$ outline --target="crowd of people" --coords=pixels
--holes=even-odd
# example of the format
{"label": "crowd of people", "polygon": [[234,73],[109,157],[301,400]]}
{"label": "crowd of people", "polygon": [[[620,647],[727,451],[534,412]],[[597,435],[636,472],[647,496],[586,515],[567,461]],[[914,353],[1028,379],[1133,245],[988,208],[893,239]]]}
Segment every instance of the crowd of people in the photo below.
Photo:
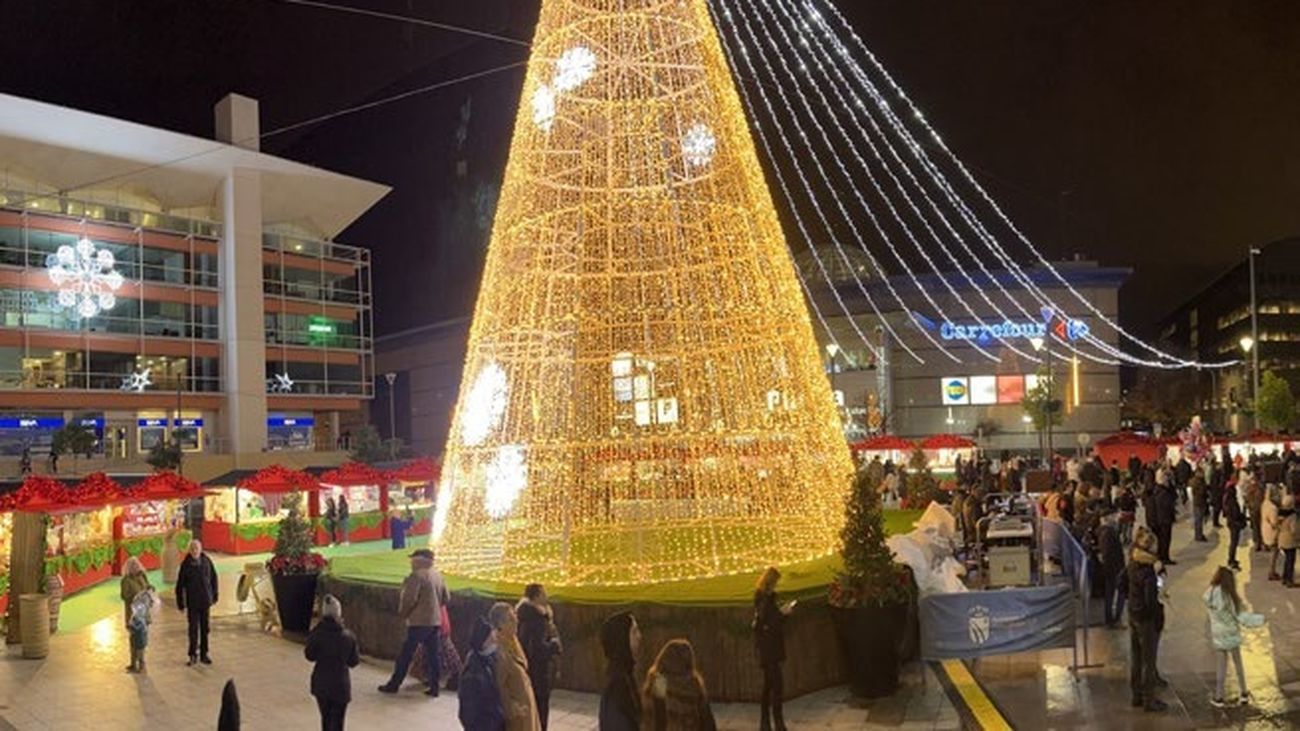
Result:
{"label": "crowd of people", "polygon": [[[1169,568],[1178,564],[1171,554],[1173,529],[1181,514],[1190,519],[1193,541],[1206,543],[1208,530],[1222,531],[1227,546],[1225,560],[1203,595],[1211,631],[1210,641],[1218,658],[1217,681],[1211,703],[1218,707],[1250,702],[1240,655],[1240,628],[1263,618],[1249,612],[1236,588],[1235,573],[1241,570],[1240,547],[1249,540],[1250,551],[1267,555],[1269,580],[1295,587],[1295,557],[1298,540],[1296,504],[1300,494],[1300,457],[1290,451],[1269,456],[1231,457],[1226,448],[1217,454],[1209,450],[1193,462],[1180,455],[1145,462],[1133,455],[1122,468],[1118,461],[1107,465],[1100,457],[1059,459],[1051,467],[1049,486],[1038,501],[1043,520],[1056,522],[1072,534],[1092,558],[1094,590],[1102,597],[1105,626],[1119,630],[1127,607],[1130,637],[1130,681],[1133,705],[1153,712],[1166,709],[1158,690],[1168,685],[1156,667],[1168,596],[1164,587]],[[1024,492],[1026,471],[1018,459],[996,463],[986,460],[958,463],[952,511],[967,541],[975,542],[983,525],[985,498],[991,492]],[[1234,702],[1224,697],[1224,683],[1229,658],[1236,664],[1240,695]]]}

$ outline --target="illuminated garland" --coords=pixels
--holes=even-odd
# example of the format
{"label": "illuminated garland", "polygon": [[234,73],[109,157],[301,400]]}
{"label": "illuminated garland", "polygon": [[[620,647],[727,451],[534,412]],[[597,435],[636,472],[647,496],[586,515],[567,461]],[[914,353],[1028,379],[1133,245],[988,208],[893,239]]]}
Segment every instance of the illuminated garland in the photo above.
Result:
{"label": "illuminated garland", "polygon": [[[802,0],[803,17],[828,37],[839,57],[830,61],[831,66],[842,65],[866,85],[870,84],[865,71],[851,55],[847,46],[840,41],[818,7],[824,7],[837,21],[843,33],[883,79],[893,94],[902,101],[914,120],[925,130],[927,136],[952,164],[963,179],[1017,239],[1026,246],[1037,261],[1080,303],[1121,337],[1158,356],[1159,360],[1144,359],[1127,353],[1091,334],[1084,339],[1109,355],[1140,365],[1163,368],[1193,367],[1227,367],[1234,362],[1200,363],[1180,358],[1155,348],[1124,329],[1075,288],[1015,225],[951,150],[912,101],[868,48],[833,4],[825,1]],[[1038,287],[977,218],[923,149],[900,124],[898,130],[908,142],[908,149],[921,164],[934,182],[975,229],[981,239],[1007,267],[1010,272],[1037,297],[1050,301],[1050,297]],[[893,115],[883,97],[874,95],[876,106],[887,115]],[[1052,310],[1060,312],[1065,308],[1052,304]],[[787,0],[777,0],[778,6]]]}
{"label": "illuminated garland", "polygon": [[[815,153],[808,132],[801,126],[800,117],[807,117],[826,149],[835,151],[836,147],[825,127],[814,113],[795,76],[786,63],[773,64],[761,48],[751,22],[751,13],[741,11],[735,14],[742,18],[740,25],[755,48],[752,55],[742,38],[738,54],[749,76],[758,76],[758,69],[751,60],[751,55],[757,56],[767,73],[775,81],[772,86],[784,110],[784,115],[779,112],[762,83],[756,86],[758,93],[800,179],[807,185],[806,174],[799,160],[807,159],[830,194],[840,217],[849,227],[862,249],[869,253],[866,236],[858,230],[854,215],[840,198],[834,181]],[[885,244],[917,291],[935,311],[943,311],[927,286],[921,283],[879,216],[854,184],[854,177],[837,153],[829,156],[845,180],[849,189],[877,233],[877,239]],[[900,226],[931,270],[940,271],[927,249],[921,245],[877,182],[873,174],[851,143],[849,149],[866,172],[896,224]],[[978,315],[955,290],[946,277],[939,276],[940,282],[971,317],[982,323]],[[996,362],[1000,359],[975,342],[968,342],[970,346],[982,356]],[[785,91],[788,85],[800,101],[803,115],[798,112]],[[794,83],[788,84],[776,75],[774,65],[783,68]],[[800,155],[794,148],[791,140],[799,140],[812,155]],[[808,195],[817,210],[821,210],[813,190],[808,186]],[[793,119],[793,133],[787,133],[782,118]],[[933,344],[939,345],[927,328],[918,328]],[[913,312],[894,293],[904,312]],[[882,271],[881,275],[887,283],[888,275]],[[828,231],[832,226],[823,218]],[[730,12],[723,17],[734,17]]]}
{"label": "illuminated garland", "polygon": [[803,293],[705,0],[647,5],[634,12],[548,0],[543,4],[468,346],[462,389],[453,418],[433,527],[440,565],[450,573],[496,580],[573,585],[636,584],[737,573],[829,555],[837,546],[843,499],[852,470]]}

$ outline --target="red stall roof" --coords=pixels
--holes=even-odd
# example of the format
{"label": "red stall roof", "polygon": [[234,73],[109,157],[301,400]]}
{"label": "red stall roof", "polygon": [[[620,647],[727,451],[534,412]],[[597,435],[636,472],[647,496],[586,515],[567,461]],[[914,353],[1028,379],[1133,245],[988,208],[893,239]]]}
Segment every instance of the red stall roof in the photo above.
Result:
{"label": "red stall roof", "polygon": [[323,484],[343,486],[376,485],[384,485],[392,480],[391,472],[377,469],[370,465],[358,462],[347,462],[339,467],[321,474],[318,481]]}
{"label": "red stall roof", "polygon": [[262,469],[252,475],[245,477],[237,482],[237,487],[259,493],[284,493],[296,491],[318,491],[320,485],[319,480],[306,472],[292,469],[276,464]]}
{"label": "red stall roof", "polygon": [[0,511],[18,510],[25,512],[69,512],[83,509],[90,510],[112,505],[158,500],[185,499],[201,496],[199,484],[171,472],[158,472],[136,480],[134,475],[126,477],[121,482],[103,473],[94,473],[75,483],[42,475],[29,475],[18,490],[0,497]]}
{"label": "red stall roof", "polygon": [[912,451],[917,446],[911,441],[894,435],[882,435],[876,437],[856,442],[850,444],[850,449],[855,452],[870,451],[886,451],[893,450]]}
{"label": "red stall roof", "polygon": [[430,458],[418,458],[407,462],[399,467],[389,472],[391,479],[404,482],[431,482],[440,479],[441,465]]}
{"label": "red stall roof", "polygon": [[940,434],[929,437],[922,441],[920,445],[923,450],[956,449],[974,449],[977,445],[975,441],[966,437],[950,434]]}

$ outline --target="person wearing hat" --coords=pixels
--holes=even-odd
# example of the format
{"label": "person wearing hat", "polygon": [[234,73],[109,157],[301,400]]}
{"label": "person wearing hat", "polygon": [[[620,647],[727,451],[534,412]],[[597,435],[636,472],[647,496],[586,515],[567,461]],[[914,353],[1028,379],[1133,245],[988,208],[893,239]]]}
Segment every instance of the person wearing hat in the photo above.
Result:
{"label": "person wearing hat", "polygon": [[347,706],[351,700],[350,668],[358,666],[360,660],[357,641],[354,635],[343,626],[341,605],[333,595],[325,595],[321,605],[321,618],[308,636],[304,653],[307,660],[314,663],[310,687],[311,693],[317,700],[323,731],[341,731],[343,727]]}
{"label": "person wearing hat", "polygon": [[601,694],[599,709],[599,728],[603,731],[636,731],[641,727],[642,709],[640,695],[635,678],[635,665],[641,642],[641,633],[635,618],[630,612],[623,611],[612,615],[605,620],[600,630],[600,640],[607,662],[606,681]]}
{"label": "person wearing hat", "polygon": [[449,604],[449,594],[442,576],[434,567],[434,553],[428,549],[419,549],[410,554],[411,572],[404,581],[400,593],[398,614],[406,623],[407,635],[395,664],[394,671],[388,682],[378,688],[380,692],[391,694],[397,692],[405,678],[417,647],[423,646],[428,669],[427,677],[432,680],[426,695],[436,698],[439,694],[440,663],[439,658],[439,628],[442,606]]}
{"label": "person wearing hat", "polygon": [[1140,527],[1134,538],[1134,544],[1122,586],[1127,599],[1130,624],[1130,679],[1133,707],[1141,707],[1150,712],[1164,711],[1167,705],[1155,696],[1156,688],[1163,684],[1157,669],[1158,642],[1164,614],[1160,599],[1159,575],[1165,571],[1157,556],[1158,542],[1155,533]]}

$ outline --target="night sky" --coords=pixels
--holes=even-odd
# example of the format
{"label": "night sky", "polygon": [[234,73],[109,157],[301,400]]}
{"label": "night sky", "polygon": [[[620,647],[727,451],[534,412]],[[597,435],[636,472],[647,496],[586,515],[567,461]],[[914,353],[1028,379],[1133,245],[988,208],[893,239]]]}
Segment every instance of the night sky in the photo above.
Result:
{"label": "night sky", "polygon": [[[1002,206],[1050,257],[1082,253],[1107,265],[1132,266],[1137,272],[1123,292],[1121,316],[1127,324],[1144,330],[1252,246],[1300,232],[1300,3],[1064,0],[891,0],[839,1],[865,40]],[[450,78],[524,59],[526,49],[419,26],[266,0],[138,2],[0,0],[8,36],[0,49],[0,91],[202,136],[213,135],[212,106],[224,93],[235,91],[260,99],[263,131]],[[467,314],[472,306],[523,77],[519,68],[262,141],[270,153],[389,184],[396,190],[338,239],[373,249],[377,328],[381,334]],[[521,39],[531,38],[537,0],[352,0],[352,5],[468,26]]]}

